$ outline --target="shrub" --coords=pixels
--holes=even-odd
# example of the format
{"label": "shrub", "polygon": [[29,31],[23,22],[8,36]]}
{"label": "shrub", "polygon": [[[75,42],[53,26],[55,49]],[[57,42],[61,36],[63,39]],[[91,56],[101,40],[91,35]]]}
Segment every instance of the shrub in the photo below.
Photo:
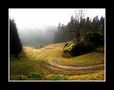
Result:
{"label": "shrub", "polygon": [[[72,43],[74,42],[70,43],[67,43],[64,48],[64,50],[63,53],[64,51],[63,56],[65,57],[69,57],[78,55],[86,53],[94,49],[94,44],[90,42],[84,41],[80,41],[76,44]],[[70,49],[69,50],[69,48],[70,48]]]}
{"label": "shrub", "polygon": [[64,57],[68,58],[72,57],[70,53],[68,52],[70,51],[64,51],[63,56]]}
{"label": "shrub", "polygon": [[64,54],[63,52],[63,56],[68,58],[71,57],[71,54],[69,53],[75,45],[74,44],[73,42],[67,42],[64,47],[63,50]]}
{"label": "shrub", "polygon": [[63,51],[64,52],[63,55],[65,57],[69,57],[83,54],[91,51],[96,48],[100,46],[103,46],[104,43],[103,36],[101,33],[97,32],[90,32],[88,33],[87,33],[84,39],[84,41],[79,41],[75,43],[73,42],[69,42],[65,44]]}
{"label": "shrub", "polygon": [[77,42],[77,46],[76,44],[69,53],[73,56],[74,56],[86,53],[90,51],[94,48],[93,44],[89,42],[79,42],[78,44]]}
{"label": "shrub", "polygon": [[85,40],[83,41],[78,41],[77,43],[71,42],[66,43],[63,50],[64,53],[63,54],[64,57],[69,57],[78,55],[83,54],[89,52],[98,47],[103,45],[104,41],[103,39],[103,35],[101,33],[95,32],[93,32],[89,33],[91,32],[87,33],[86,37],[85,35]]}
{"label": "shrub", "polygon": [[67,80],[67,78],[65,76],[61,75],[55,75],[55,74],[51,76],[51,79],[54,80]]}
{"label": "shrub", "polygon": [[32,78],[41,79],[41,74],[38,72],[34,72],[30,73],[31,74],[27,77]]}
{"label": "shrub", "polygon": [[74,43],[73,42],[69,42],[65,44],[64,48],[64,52],[67,51],[72,51],[70,50],[74,47]]}
{"label": "shrub", "polygon": [[95,47],[100,46],[104,44],[103,35],[101,33],[95,32],[93,32],[89,33],[91,32],[87,33],[86,38],[88,41],[94,43],[94,45],[97,46]]}

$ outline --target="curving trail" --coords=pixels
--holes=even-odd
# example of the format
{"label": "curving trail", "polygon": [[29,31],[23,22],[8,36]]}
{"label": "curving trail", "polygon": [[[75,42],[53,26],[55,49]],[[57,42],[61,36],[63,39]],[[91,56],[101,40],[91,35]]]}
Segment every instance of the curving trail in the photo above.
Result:
{"label": "curving trail", "polygon": [[89,70],[98,70],[103,68],[104,67],[103,64],[96,65],[92,66],[78,67],[72,66],[67,66],[61,65],[57,63],[53,60],[47,60],[46,64],[47,63],[48,64],[44,66],[46,67],[53,70],[61,71],[65,72],[63,71],[71,71],[72,72],[86,70],[86,71]]}

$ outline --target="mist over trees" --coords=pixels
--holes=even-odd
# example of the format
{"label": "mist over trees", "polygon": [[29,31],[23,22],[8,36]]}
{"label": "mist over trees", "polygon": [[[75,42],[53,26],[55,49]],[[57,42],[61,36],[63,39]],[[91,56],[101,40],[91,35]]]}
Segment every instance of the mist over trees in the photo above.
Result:
{"label": "mist over trees", "polygon": [[[60,23],[59,22],[58,27],[54,26],[49,26],[44,29],[46,30],[37,29],[39,28],[35,28],[29,29],[31,28],[27,28],[20,30],[18,28],[18,32],[17,33],[17,28],[15,23],[14,20],[10,20],[10,28],[11,36],[10,34],[11,40],[10,38],[11,43],[10,48],[11,46],[11,54],[15,54],[18,55],[22,49],[22,45],[24,46],[28,46],[38,48],[42,47],[48,44],[55,43],[71,41],[71,40],[76,41],[83,41],[87,34],[91,32],[97,32],[103,35],[104,35],[104,19],[106,18],[102,17],[99,20],[98,16],[97,16],[92,19],[91,19],[88,17],[84,18],[84,14],[83,11],[78,11],[80,12],[75,12],[75,16],[71,16],[71,17],[70,21],[65,25]],[[18,35],[19,33],[19,37]],[[20,40],[19,38],[20,36]]]}
{"label": "mist over trees", "polygon": [[57,29],[57,27],[53,26],[49,26],[51,27],[46,27],[45,30],[43,30],[36,28],[31,29],[27,28],[23,29],[24,30],[19,30],[19,34],[21,41],[24,47],[25,46],[29,46],[35,48],[40,48],[48,44],[54,43],[54,36],[55,32]]}
{"label": "mist over trees", "polygon": [[10,19],[10,54],[12,55],[16,55],[14,56],[18,57],[18,53],[19,55],[22,50],[22,45],[20,41],[19,36],[17,31],[17,27],[16,26],[15,21]]}
{"label": "mist over trees", "polygon": [[85,36],[89,33],[95,32],[96,33],[100,33],[103,37],[104,33],[104,22],[105,18],[103,17],[102,16],[99,20],[98,16],[96,16],[92,19],[88,18],[90,17],[84,18],[84,15],[82,11],[79,11],[78,13],[77,11],[75,17],[71,16],[71,18],[67,25],[64,25],[59,23],[58,25],[58,29],[55,33],[55,43],[60,42],[65,42],[70,40],[79,41],[83,41]]}

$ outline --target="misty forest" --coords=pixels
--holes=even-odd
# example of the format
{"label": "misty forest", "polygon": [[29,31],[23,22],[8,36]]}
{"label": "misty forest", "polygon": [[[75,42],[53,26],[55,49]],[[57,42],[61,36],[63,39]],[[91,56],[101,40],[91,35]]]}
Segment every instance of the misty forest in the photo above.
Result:
{"label": "misty forest", "polygon": [[10,80],[62,80],[104,80],[104,50],[104,34],[105,17],[102,16],[100,17],[96,15],[95,17],[91,19],[88,15],[88,17],[84,17],[84,13],[82,10],[78,10],[80,11],[75,12],[75,16],[71,15],[69,21],[66,25],[60,22],[59,21],[57,26],[49,26],[44,29],[46,30],[42,30],[37,28],[30,29],[32,28],[26,28],[20,31],[17,26],[17,24],[14,19],[9,18],[9,22],[10,28],[9,27],[10,35]]}

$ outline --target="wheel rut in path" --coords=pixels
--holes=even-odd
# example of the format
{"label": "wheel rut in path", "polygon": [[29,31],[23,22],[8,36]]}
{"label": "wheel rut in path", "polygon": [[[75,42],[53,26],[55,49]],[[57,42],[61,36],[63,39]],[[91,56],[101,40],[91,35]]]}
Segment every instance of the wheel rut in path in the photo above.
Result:
{"label": "wheel rut in path", "polygon": [[45,67],[46,67],[53,70],[61,71],[65,72],[63,71],[71,71],[72,72],[86,70],[84,71],[93,70],[98,70],[103,68],[105,66],[102,64],[100,64],[92,66],[76,67],[74,66],[69,66],[61,65],[56,62],[54,61],[56,60],[47,60]]}

